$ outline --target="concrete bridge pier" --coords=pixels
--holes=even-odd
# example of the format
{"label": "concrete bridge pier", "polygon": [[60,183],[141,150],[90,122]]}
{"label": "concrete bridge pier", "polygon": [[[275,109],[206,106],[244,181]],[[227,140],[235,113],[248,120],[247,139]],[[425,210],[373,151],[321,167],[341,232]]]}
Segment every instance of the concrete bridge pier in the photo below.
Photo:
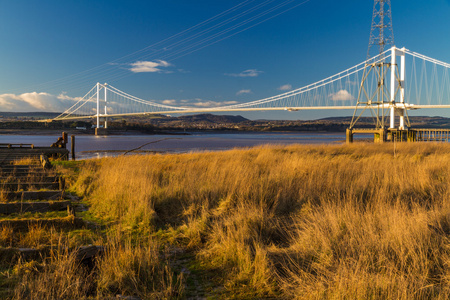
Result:
{"label": "concrete bridge pier", "polygon": [[349,127],[346,131],[346,143],[349,144],[349,143],[353,143],[353,135],[356,133],[369,134],[373,133],[374,135],[374,142],[377,143],[383,143],[387,141],[388,131],[385,129],[371,129],[355,128],[349,129]]}
{"label": "concrete bridge pier", "polygon": [[96,126],[95,130],[95,134],[96,136],[101,135],[107,135],[108,133],[108,132],[107,128],[97,128]]}

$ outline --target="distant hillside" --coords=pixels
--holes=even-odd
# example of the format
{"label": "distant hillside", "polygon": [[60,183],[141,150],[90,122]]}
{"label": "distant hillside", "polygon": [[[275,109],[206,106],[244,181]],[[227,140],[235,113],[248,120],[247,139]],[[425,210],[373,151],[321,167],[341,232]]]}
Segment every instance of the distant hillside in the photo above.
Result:
{"label": "distant hillside", "polygon": [[[110,118],[108,124],[110,129],[125,130],[139,130],[147,133],[149,132],[199,130],[214,130],[218,131],[225,130],[248,131],[319,131],[344,132],[351,122],[352,117],[332,117],[315,120],[250,120],[239,115],[222,115],[206,114],[184,115],[179,116],[161,115],[156,114],[154,115],[142,115]],[[68,128],[85,127],[90,128],[96,121],[92,119],[78,120],[71,120],[60,122],[54,122],[47,124],[37,122],[37,120],[44,119],[52,119],[59,115],[59,113],[47,112],[25,112],[21,113],[11,112],[0,112],[0,128],[16,129],[47,128]],[[435,128],[450,129],[450,118],[442,117],[418,116],[409,117],[412,128]],[[374,118],[367,117],[361,117],[355,127],[360,128],[374,128]],[[388,116],[386,122],[387,126],[389,122]]]}
{"label": "distant hillside", "polygon": [[200,122],[221,123],[238,123],[246,121],[248,121],[249,120],[239,115],[238,116],[226,115],[201,114],[198,115],[182,116],[181,116],[176,119],[188,122]]}
{"label": "distant hillside", "polygon": [[0,112],[0,118],[28,118],[45,119],[49,119],[54,118],[61,114],[62,113],[56,112]]}

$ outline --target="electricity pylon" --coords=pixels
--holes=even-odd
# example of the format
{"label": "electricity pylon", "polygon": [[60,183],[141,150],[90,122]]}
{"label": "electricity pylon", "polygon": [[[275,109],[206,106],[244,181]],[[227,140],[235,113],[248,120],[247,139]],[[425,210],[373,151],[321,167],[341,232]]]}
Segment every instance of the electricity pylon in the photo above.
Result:
{"label": "electricity pylon", "polygon": [[[393,129],[395,126],[395,115],[400,116],[400,124],[399,129],[405,129],[405,117],[406,111],[404,103],[404,88],[405,64],[404,60],[405,56],[404,49],[397,49],[394,45],[394,37],[392,25],[391,3],[390,0],[374,0],[373,15],[366,63],[363,76],[360,87],[355,111],[349,129],[352,129],[358,120],[366,110],[370,112],[374,120],[376,129],[385,129],[388,114],[390,114],[390,124],[389,128]],[[374,86],[369,84],[369,76],[375,77],[375,90],[370,91],[369,86],[373,88]],[[390,54],[391,58],[389,61],[386,56],[389,52],[385,51],[385,48],[391,49]],[[401,60],[400,69],[395,57],[400,56]],[[409,121],[406,114],[407,127],[409,125]],[[397,98],[400,98],[399,104],[395,102]],[[357,110],[363,109],[358,115]],[[375,53],[374,49],[379,50]]]}
{"label": "electricity pylon", "polygon": [[[385,48],[391,48],[394,44],[394,36],[392,23],[391,2],[390,0],[374,0],[373,12],[369,43],[367,55],[367,59],[376,55],[384,52]],[[376,47],[377,53],[371,48]]]}

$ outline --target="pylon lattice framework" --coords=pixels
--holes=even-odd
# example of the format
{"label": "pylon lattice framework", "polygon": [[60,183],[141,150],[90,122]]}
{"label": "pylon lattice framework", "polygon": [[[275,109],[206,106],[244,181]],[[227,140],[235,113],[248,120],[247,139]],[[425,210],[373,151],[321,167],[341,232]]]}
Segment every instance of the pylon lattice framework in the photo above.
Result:
{"label": "pylon lattice framework", "polygon": [[[385,49],[394,46],[394,38],[392,22],[391,5],[391,0],[374,0],[373,14],[367,55],[367,58],[383,53]],[[377,46],[378,52],[376,53],[371,53],[373,46]]]}

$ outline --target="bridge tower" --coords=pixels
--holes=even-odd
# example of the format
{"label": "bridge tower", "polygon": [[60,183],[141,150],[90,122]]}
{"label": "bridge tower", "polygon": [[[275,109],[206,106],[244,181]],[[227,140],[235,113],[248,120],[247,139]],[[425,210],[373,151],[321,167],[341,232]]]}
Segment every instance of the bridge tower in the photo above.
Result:
{"label": "bridge tower", "polygon": [[[389,123],[389,129],[392,130],[396,127],[395,116],[400,117],[398,130],[405,130],[405,125],[410,126],[405,107],[404,91],[405,81],[405,50],[394,47],[394,38],[392,25],[391,4],[390,0],[374,0],[373,15],[366,63],[358,95],[357,103],[349,129],[352,130],[354,126],[365,111],[369,111],[374,120],[376,131],[381,132],[386,130]],[[381,141],[387,136],[384,132]],[[398,63],[397,57],[400,57],[400,63]],[[389,116],[391,121],[387,122]]]}
{"label": "bridge tower", "polygon": [[[95,133],[96,135],[100,134],[100,131],[106,132],[105,131],[108,127],[107,99],[107,92],[108,88],[106,83],[104,84],[97,83],[96,86],[96,122]],[[101,118],[105,119],[104,120],[104,125],[103,130],[101,130],[102,126],[101,125]],[[101,92],[102,88],[104,91],[104,97],[105,98],[101,99]],[[101,114],[101,105],[105,106],[104,107],[104,114]]]}

